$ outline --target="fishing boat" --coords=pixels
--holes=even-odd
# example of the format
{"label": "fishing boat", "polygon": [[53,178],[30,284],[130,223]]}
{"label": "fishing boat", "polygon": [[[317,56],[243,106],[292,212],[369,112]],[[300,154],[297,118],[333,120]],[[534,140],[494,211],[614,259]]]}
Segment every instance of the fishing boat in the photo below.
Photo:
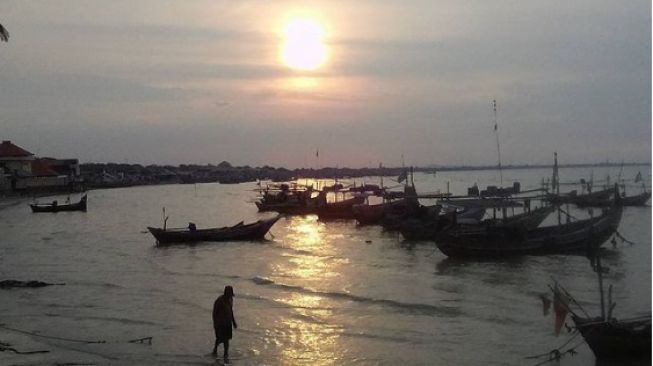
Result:
{"label": "fishing boat", "polygon": [[50,212],[75,211],[87,211],[87,195],[83,195],[78,202],[69,204],[59,204],[56,200],[46,204],[30,204],[33,213]]}
{"label": "fishing boat", "polygon": [[228,241],[259,240],[263,239],[272,226],[280,219],[281,215],[278,215],[272,218],[258,221],[248,224],[241,222],[233,226],[228,227],[200,229],[195,228],[194,224],[189,224],[189,227],[183,228],[162,228],[146,227],[149,231],[156,239],[158,245],[162,245],[174,243],[209,241]]}
{"label": "fishing boat", "polygon": [[353,208],[354,205],[361,204],[365,201],[365,196],[356,196],[351,198],[340,201],[335,202],[331,202],[317,206],[315,212],[321,220],[328,219],[354,219]]}
{"label": "fishing boat", "polygon": [[637,195],[631,196],[626,196],[621,198],[622,204],[625,206],[643,206],[647,203],[651,196],[651,192],[646,192],[646,191]]}
{"label": "fishing boat", "polygon": [[[645,191],[639,194],[631,196],[626,196],[622,194],[621,198],[620,198],[623,206],[643,206],[647,203],[651,196],[651,193]],[[611,204],[611,199],[595,199],[593,200],[587,200],[576,204],[580,207],[600,207],[607,206]]]}
{"label": "fishing boat", "polygon": [[616,304],[612,300],[612,286],[610,285],[607,298],[608,302],[606,307],[602,276],[604,271],[601,265],[600,253],[593,253],[594,270],[597,272],[600,292],[600,316],[590,316],[569,293],[557,284],[552,288],[554,295],[554,305],[556,309],[557,330],[559,329],[565,318],[567,313],[571,313],[571,317],[576,328],[580,333],[598,360],[616,360],[621,362],[625,360],[646,360],[651,361],[651,313],[641,316],[624,319],[618,319],[612,315]]}
{"label": "fishing boat", "polygon": [[462,207],[455,209],[449,208],[444,210],[440,204],[434,206],[423,206],[418,210],[418,214],[412,217],[405,219],[398,224],[398,230],[406,240],[415,241],[434,240],[437,234],[451,223],[451,215],[455,215],[458,223],[463,222],[467,224],[479,224],[486,211],[483,207]]}
{"label": "fishing boat", "polygon": [[455,221],[458,225],[473,226],[500,226],[518,228],[527,230],[536,228],[545,220],[554,209],[554,206],[544,206],[526,212],[502,218],[491,218],[483,220],[482,219],[486,211],[486,207],[463,207],[451,212],[420,219],[413,219],[405,220],[400,226],[399,230],[403,237],[408,240],[434,240],[439,232],[451,224],[451,214],[455,214]]}
{"label": "fishing boat", "polygon": [[555,206],[551,205],[544,206],[518,214],[501,218],[493,218],[485,220],[480,224],[491,225],[498,225],[508,227],[516,227],[523,228],[527,230],[536,228],[555,210]]}
{"label": "fishing boat", "polygon": [[598,359],[650,359],[651,355],[651,315],[646,316],[620,320],[615,318],[605,319],[598,317],[590,318],[572,315],[572,319],[577,329],[578,329],[593,352]]}
{"label": "fishing boat", "polygon": [[314,191],[311,186],[301,189],[297,187],[291,187],[287,184],[281,184],[278,189],[272,189],[268,188],[264,190],[261,199],[255,202],[258,210],[262,212],[269,211],[273,211],[286,214],[299,215],[311,214],[316,213],[316,207],[326,204],[326,192],[319,192],[315,198],[313,195]]}
{"label": "fishing boat", "polygon": [[386,214],[392,215],[393,214],[399,214],[405,211],[409,202],[405,199],[400,199],[371,205],[369,204],[356,204],[352,206],[352,212],[354,217],[360,225],[373,225],[380,224]]}
{"label": "fishing boat", "polygon": [[616,230],[621,219],[623,208],[617,198],[612,206],[605,209],[600,216],[554,226],[539,227],[532,229],[516,226],[457,225],[453,224],[439,233],[436,237],[436,245],[444,254],[450,257],[460,257],[495,258],[528,255],[566,254],[582,254],[598,249]]}
{"label": "fishing boat", "polygon": [[548,196],[549,201],[554,204],[574,204],[580,206],[590,206],[597,205],[598,202],[610,202],[614,192],[615,191],[611,188],[579,195],[575,190],[568,193],[560,194],[553,194]]}

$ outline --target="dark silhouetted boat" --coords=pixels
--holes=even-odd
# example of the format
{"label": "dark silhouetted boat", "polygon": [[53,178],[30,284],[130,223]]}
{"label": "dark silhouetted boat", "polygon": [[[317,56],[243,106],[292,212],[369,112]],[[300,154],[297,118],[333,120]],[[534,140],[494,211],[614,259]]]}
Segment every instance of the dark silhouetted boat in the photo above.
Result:
{"label": "dark silhouetted boat", "polygon": [[33,213],[48,212],[76,211],[87,211],[87,195],[85,195],[80,198],[80,201],[75,203],[69,204],[64,204],[60,205],[56,200],[50,203],[44,204],[30,204]]}
{"label": "dark silhouetted boat", "polygon": [[147,228],[156,239],[159,245],[177,243],[207,241],[230,241],[259,240],[263,239],[272,226],[280,219],[281,215],[278,215],[272,218],[258,221],[248,224],[239,223],[233,226],[219,228],[195,229],[193,224],[186,228],[179,228],[165,229],[149,227]]}
{"label": "dark silhouetted boat", "polygon": [[600,296],[601,316],[591,317],[567,291],[562,292],[557,284],[553,289],[554,295],[554,305],[560,314],[560,324],[564,323],[564,319],[567,312],[571,313],[575,328],[579,331],[594,354],[598,361],[616,361],[620,364],[627,360],[647,360],[649,365],[651,358],[651,314],[625,319],[618,319],[612,315],[614,309],[617,305],[612,300],[612,286],[610,286],[607,298],[608,303],[606,305],[603,287],[603,269],[601,265],[600,252],[591,253],[594,270],[598,273]]}
{"label": "dark silhouetted boat", "polygon": [[622,204],[625,206],[644,206],[649,200],[651,196],[651,192],[643,192],[639,194],[634,196],[626,196],[621,198]]}
{"label": "dark silhouetted boat", "polygon": [[520,226],[452,225],[438,234],[436,238],[436,245],[446,256],[455,257],[496,258],[527,255],[568,254],[584,254],[597,249],[615,232],[621,219],[623,209],[618,198],[610,207],[605,209],[600,216],[574,222],[531,229],[526,229]]}
{"label": "dark silhouetted boat", "polygon": [[590,206],[594,205],[598,202],[611,202],[611,197],[615,191],[611,188],[607,189],[584,194],[579,194],[575,191],[570,191],[572,192],[556,195],[549,195],[548,199],[551,203],[558,204],[573,204],[581,206]]}
{"label": "dark silhouetted boat", "polygon": [[486,210],[484,207],[466,207],[447,214],[441,214],[435,217],[430,216],[405,220],[400,226],[399,230],[404,238],[408,240],[434,240],[437,236],[437,234],[452,223],[451,218],[452,213],[456,215],[455,222],[459,225],[475,227],[482,226],[500,226],[518,228],[526,230],[533,229],[539,226],[549,215],[554,210],[554,206],[544,206],[530,211],[502,218],[494,218],[482,220]]}
{"label": "dark silhouetted boat", "polygon": [[455,215],[457,222],[464,222],[468,224],[479,224],[486,211],[484,207],[463,207],[455,209],[448,213],[443,213],[441,204],[433,206],[421,206],[418,210],[416,214],[409,218],[402,220],[398,225],[398,230],[406,240],[417,241],[430,240],[434,240],[437,234],[451,223],[451,215]]}
{"label": "dark silhouetted boat", "polygon": [[642,317],[620,320],[613,318],[605,320],[600,317],[590,318],[575,316],[571,316],[574,323],[595,355],[597,359],[613,359],[617,360],[632,359],[651,359],[651,315]]}
{"label": "dark silhouetted boat", "polygon": [[356,196],[351,198],[341,200],[343,201],[330,202],[317,206],[315,212],[321,220],[328,219],[354,219],[353,206],[365,202],[365,196]]}
{"label": "dark silhouetted boat", "polygon": [[489,219],[485,220],[480,224],[491,225],[497,225],[501,226],[522,228],[527,230],[536,228],[554,211],[556,207],[552,205],[544,206],[525,212],[503,218]]}
{"label": "dark silhouetted boat", "polygon": [[[623,206],[645,206],[651,196],[651,193],[645,191],[637,195],[629,196],[621,196],[621,201]],[[596,199],[592,200],[586,200],[580,203],[577,203],[578,206],[583,207],[601,207],[610,205],[612,201],[609,199]]]}
{"label": "dark silhouetted boat", "polygon": [[[268,211],[272,211],[287,214],[296,215],[315,214],[318,206],[326,204],[326,192],[322,192],[314,191],[311,186],[300,188],[296,186],[291,187],[289,184],[281,184],[278,189],[267,188],[263,190],[261,199],[255,202],[259,211],[263,212]],[[312,195],[317,192],[319,194],[315,197]]]}
{"label": "dark silhouetted boat", "polygon": [[384,217],[384,215],[401,214],[406,211],[409,203],[406,199],[400,199],[377,204],[355,204],[352,208],[353,217],[357,220],[360,225],[376,225],[381,223]]}

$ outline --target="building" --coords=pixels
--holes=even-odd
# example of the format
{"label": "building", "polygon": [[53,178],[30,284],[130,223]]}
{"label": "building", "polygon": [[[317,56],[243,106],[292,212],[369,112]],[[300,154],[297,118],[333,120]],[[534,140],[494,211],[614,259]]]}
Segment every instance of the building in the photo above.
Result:
{"label": "building", "polygon": [[11,190],[11,191],[16,190],[19,179],[31,176],[32,174],[32,163],[35,159],[34,154],[24,149],[17,146],[7,139],[0,144],[0,190],[6,191]]}
{"label": "building", "polygon": [[77,190],[82,184],[78,159],[36,158],[33,154],[9,141],[3,141],[0,145],[0,192],[14,192],[49,191]]}

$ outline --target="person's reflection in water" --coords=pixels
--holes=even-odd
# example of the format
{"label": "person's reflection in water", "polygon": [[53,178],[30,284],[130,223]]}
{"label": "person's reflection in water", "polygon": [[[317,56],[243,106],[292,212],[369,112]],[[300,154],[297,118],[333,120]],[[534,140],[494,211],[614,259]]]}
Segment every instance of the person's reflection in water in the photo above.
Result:
{"label": "person's reflection in water", "polygon": [[224,290],[224,294],[220,296],[215,300],[212,313],[214,329],[216,338],[212,354],[213,356],[217,356],[217,348],[220,343],[222,343],[224,347],[224,361],[228,363],[229,341],[232,337],[232,323],[234,328],[237,328],[237,324],[233,312],[233,300],[234,294],[232,286],[226,286]]}

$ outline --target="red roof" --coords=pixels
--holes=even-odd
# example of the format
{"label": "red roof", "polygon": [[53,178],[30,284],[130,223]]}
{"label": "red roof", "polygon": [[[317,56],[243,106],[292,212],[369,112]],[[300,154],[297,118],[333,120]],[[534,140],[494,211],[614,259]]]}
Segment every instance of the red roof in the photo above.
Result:
{"label": "red roof", "polygon": [[4,141],[0,144],[0,158],[7,157],[26,157],[33,156],[33,154],[15,145],[8,140]]}
{"label": "red roof", "polygon": [[31,165],[32,175],[37,176],[58,176],[59,174],[54,170],[48,166],[47,162],[41,159],[37,159],[33,161],[32,160]]}

